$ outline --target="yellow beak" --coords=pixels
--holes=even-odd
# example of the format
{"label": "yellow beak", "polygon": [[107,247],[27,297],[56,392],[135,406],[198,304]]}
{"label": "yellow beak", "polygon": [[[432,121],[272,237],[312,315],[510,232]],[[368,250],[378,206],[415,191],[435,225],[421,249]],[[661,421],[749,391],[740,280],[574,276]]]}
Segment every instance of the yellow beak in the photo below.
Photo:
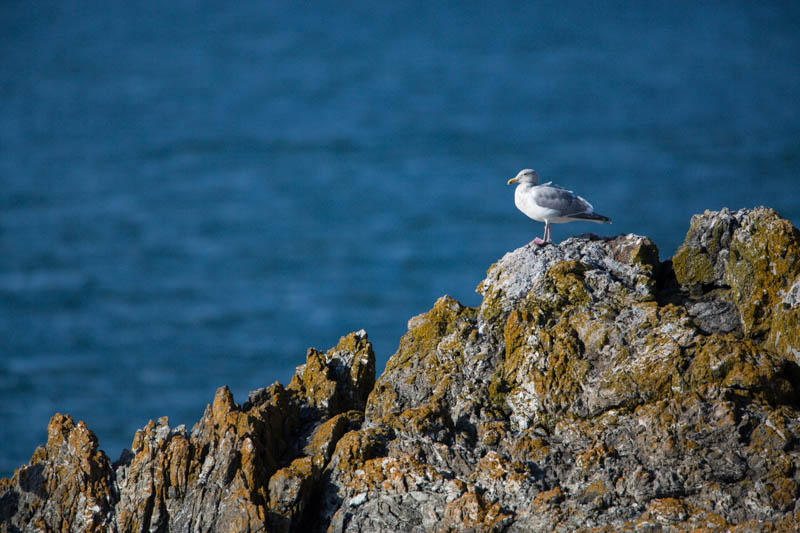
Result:
{"label": "yellow beak", "polygon": [[509,179],[507,183],[509,185],[513,183],[517,183],[519,182],[519,178],[518,177],[514,177],[514,178]]}

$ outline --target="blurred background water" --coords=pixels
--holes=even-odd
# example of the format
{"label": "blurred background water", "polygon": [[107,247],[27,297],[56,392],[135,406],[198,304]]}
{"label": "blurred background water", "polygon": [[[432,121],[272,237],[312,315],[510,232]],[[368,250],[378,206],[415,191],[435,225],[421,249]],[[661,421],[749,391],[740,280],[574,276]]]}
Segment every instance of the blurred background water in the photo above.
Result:
{"label": "blurred background water", "polygon": [[614,225],[571,224],[553,227],[555,241],[585,232],[646,234],[658,242],[662,259],[671,256],[684,237],[692,214],[708,209],[770,206],[800,225],[800,3],[743,3],[721,6],[691,3],[463,3],[457,8],[413,2],[377,7],[371,3],[165,3],[10,2],[0,4],[0,473],[7,476],[45,442],[47,421],[58,410],[87,422],[113,461],[147,421],[167,414],[172,424],[196,422],[217,388],[226,383],[241,402],[251,390],[278,380],[286,384],[310,345],[325,350],[350,331],[365,327],[374,343],[380,373],[412,316],[425,311],[445,292],[471,306],[480,302],[473,290],[493,261],[542,233],[543,227],[517,212],[506,180],[526,166],[588,198]]}

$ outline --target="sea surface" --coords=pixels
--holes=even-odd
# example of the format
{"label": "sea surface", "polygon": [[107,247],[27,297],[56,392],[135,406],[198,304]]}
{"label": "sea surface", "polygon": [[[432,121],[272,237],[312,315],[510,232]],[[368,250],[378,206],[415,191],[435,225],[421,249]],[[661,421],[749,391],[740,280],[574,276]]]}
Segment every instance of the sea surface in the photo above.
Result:
{"label": "sea surface", "polygon": [[172,425],[194,425],[219,386],[228,385],[241,403],[249,391],[279,381],[286,384],[310,346],[325,350],[350,331],[365,328],[373,341],[380,374],[412,317],[427,310],[445,293],[471,306],[480,303],[474,290],[493,261],[542,234],[543,227],[517,212],[507,180],[526,166],[587,198],[614,225],[572,224],[553,227],[556,242],[587,231],[608,235],[631,232],[651,236],[667,259],[683,240],[692,214],[708,209],[770,206],[800,226],[800,3],[584,2],[464,2],[448,7],[420,1],[377,6],[374,2],[92,2],[0,2],[0,476],[8,476],[46,440],[47,422],[58,411],[85,421],[113,462],[147,420],[167,415]]}

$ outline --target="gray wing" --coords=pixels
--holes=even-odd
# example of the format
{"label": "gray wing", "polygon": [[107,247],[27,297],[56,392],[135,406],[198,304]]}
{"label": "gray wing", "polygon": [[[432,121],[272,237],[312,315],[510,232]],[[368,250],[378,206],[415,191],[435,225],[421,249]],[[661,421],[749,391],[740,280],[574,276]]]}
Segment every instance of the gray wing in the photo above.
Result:
{"label": "gray wing", "polygon": [[536,203],[543,207],[557,211],[562,216],[568,216],[587,212],[593,210],[592,205],[583,198],[560,186],[547,183],[538,187],[536,193]]}

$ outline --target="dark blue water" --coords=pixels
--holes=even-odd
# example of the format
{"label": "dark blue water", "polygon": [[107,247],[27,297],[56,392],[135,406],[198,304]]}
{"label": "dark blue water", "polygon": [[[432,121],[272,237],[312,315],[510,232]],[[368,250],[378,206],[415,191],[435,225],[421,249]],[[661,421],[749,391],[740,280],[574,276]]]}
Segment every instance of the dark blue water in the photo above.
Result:
{"label": "dark blue water", "polygon": [[473,290],[493,261],[543,232],[516,210],[506,181],[524,166],[578,192],[615,221],[613,226],[572,224],[553,227],[556,241],[587,231],[649,234],[667,258],[682,240],[693,212],[767,204],[800,225],[800,8],[798,4],[771,6],[749,3],[723,8],[685,4],[518,3],[435,9],[426,3],[387,6],[273,2],[234,6],[173,2],[166,7],[100,3],[7,1],[0,4],[0,473],[7,476],[46,440],[46,421],[58,410],[88,422],[113,460],[147,421],[167,414],[173,423],[194,424],[219,385],[228,384],[240,402],[248,391],[280,379],[285,384],[311,345],[325,350],[350,330],[365,328],[374,342],[380,373],[411,316],[425,311],[445,292],[472,306],[480,301]]}

